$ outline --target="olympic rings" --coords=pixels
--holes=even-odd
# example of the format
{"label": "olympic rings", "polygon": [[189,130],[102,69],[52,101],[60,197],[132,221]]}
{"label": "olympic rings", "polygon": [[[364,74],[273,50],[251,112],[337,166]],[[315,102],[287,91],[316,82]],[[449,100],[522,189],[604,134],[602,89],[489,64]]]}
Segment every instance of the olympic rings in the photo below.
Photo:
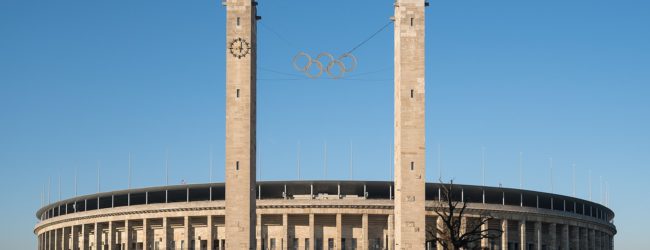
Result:
{"label": "olympic rings", "polygon": [[[357,66],[357,60],[355,56],[349,53],[346,53],[336,58],[332,54],[325,52],[320,53],[316,58],[313,58],[308,54],[304,52],[300,52],[295,55],[292,61],[293,67],[298,71],[303,73],[310,78],[315,79],[321,77],[324,71],[330,78],[335,79],[342,78],[345,74],[355,70]],[[319,70],[315,73],[310,71],[313,65]],[[307,60],[304,64],[300,64],[299,61],[303,57]],[[322,62],[320,58],[327,58],[327,62]],[[349,61],[349,65],[346,65],[345,61]],[[338,71],[333,70],[338,67]]]}

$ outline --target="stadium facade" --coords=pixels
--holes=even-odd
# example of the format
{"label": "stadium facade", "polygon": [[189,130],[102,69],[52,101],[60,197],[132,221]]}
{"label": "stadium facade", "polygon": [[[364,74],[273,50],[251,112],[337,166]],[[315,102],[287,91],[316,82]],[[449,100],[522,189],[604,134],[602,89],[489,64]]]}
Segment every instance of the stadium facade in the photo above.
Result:
{"label": "stadium facade", "polygon": [[[223,0],[226,10],[226,98],[225,183],[216,183],[134,189],[80,196],[47,205],[37,212],[38,223],[34,229],[38,242],[38,250],[167,250],[338,249],[442,249],[431,242],[436,233],[428,230],[442,222],[433,209],[442,198],[440,184],[425,183],[425,7],[429,4],[424,0],[396,0],[394,4],[394,123],[394,182],[340,181],[301,181],[257,182],[256,177],[256,65],[257,49],[256,30],[258,17],[255,0]],[[592,202],[560,195],[515,189],[461,185],[455,185],[460,192],[449,199],[466,202],[469,208],[462,221],[469,223],[484,214],[490,214],[493,218],[483,227],[499,229],[503,232],[498,239],[483,240],[471,248],[504,249],[612,249],[616,229],[612,223],[614,214],[610,209]],[[338,60],[327,68],[338,66],[344,71],[343,61]],[[310,59],[308,64],[323,65]]]}

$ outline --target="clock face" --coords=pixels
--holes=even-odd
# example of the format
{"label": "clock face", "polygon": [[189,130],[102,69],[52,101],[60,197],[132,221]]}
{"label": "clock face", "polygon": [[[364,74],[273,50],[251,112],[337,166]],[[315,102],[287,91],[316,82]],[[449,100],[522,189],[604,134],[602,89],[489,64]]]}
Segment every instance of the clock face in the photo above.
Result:
{"label": "clock face", "polygon": [[229,49],[231,54],[235,57],[239,59],[246,56],[250,51],[250,45],[245,39],[239,38],[235,38],[230,44],[230,45]]}

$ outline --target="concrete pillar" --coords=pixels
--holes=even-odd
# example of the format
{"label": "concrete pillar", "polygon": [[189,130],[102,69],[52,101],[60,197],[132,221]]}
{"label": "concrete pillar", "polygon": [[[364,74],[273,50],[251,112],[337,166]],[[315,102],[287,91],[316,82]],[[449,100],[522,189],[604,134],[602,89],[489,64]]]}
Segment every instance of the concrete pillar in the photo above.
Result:
{"label": "concrete pillar", "polygon": [[[212,215],[208,215],[207,218],[207,233],[208,235],[207,242],[208,240],[207,245],[208,250],[213,250],[214,246],[214,238],[215,240],[214,233],[214,226],[213,217]],[[259,242],[258,240],[257,246],[257,250],[260,250],[259,246]],[[259,222],[260,220],[258,219],[257,221]],[[259,214],[258,217],[259,219]]]}
{"label": "concrete pillar", "polygon": [[315,244],[316,246],[315,237],[315,215],[312,213],[310,213],[309,216],[309,242],[310,240],[309,250],[315,250]]}
{"label": "concrete pillar", "polygon": [[558,249],[557,238],[557,224],[555,223],[550,223],[549,226],[549,248],[552,249]]}
{"label": "concrete pillar", "polygon": [[150,235],[150,229],[149,220],[145,218],[144,218],[142,222],[143,228],[143,246],[144,250],[149,250],[152,248],[153,248],[150,240],[151,236]]}
{"label": "concrete pillar", "polygon": [[363,240],[362,249],[369,249],[370,247],[369,242],[369,238],[368,219],[368,214],[366,213],[365,212],[362,216],[362,222]]}
{"label": "concrete pillar", "polygon": [[281,243],[282,241],[282,248],[280,249],[287,250],[288,250],[290,242],[289,243],[289,238],[288,227],[289,229],[288,220],[288,213],[287,215],[286,213],[282,215],[283,225],[283,231],[282,238]]}
{"label": "concrete pillar", "polygon": [[388,243],[387,250],[395,250],[394,237],[394,215],[389,213],[387,221],[388,233]]}
{"label": "concrete pillar", "polygon": [[168,238],[169,219],[168,217],[164,217],[163,219],[162,217],[162,235],[161,250],[167,250],[169,241]]}
{"label": "concrete pillar", "polygon": [[503,219],[501,223],[502,236],[501,237],[501,249],[507,249],[508,245],[508,221],[507,219]]}
{"label": "concrete pillar", "polygon": [[527,249],[526,232],[526,221],[524,220],[520,220],[519,223],[519,229],[520,237],[519,241],[520,245],[520,249]]}
{"label": "concrete pillar", "polygon": [[336,215],[336,230],[335,247],[336,250],[341,250],[342,248],[341,244],[342,238],[342,214],[338,213]]}
{"label": "concrete pillar", "polygon": [[542,237],[542,223],[538,221],[537,220],[534,224],[535,236],[535,248],[538,250],[542,250],[542,246],[543,242]]}

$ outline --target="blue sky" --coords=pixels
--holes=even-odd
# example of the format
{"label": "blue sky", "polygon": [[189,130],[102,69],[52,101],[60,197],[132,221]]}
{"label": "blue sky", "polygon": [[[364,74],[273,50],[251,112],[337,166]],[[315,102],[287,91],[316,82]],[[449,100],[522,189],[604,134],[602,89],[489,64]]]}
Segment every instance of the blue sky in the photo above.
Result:
{"label": "blue sky", "polygon": [[[133,187],[163,185],[165,152],[169,151],[170,183],[199,183],[208,181],[210,148],[214,157],[214,181],[223,181],[224,127],[225,10],[218,1],[197,0],[81,1],[1,0],[0,5],[0,151],[1,225],[0,238],[4,249],[33,249],[35,242],[32,230],[44,185],[52,178],[52,200],[58,199],[58,179],[60,175],[63,199],[74,195],[74,171],[78,172],[78,194],[96,193],[97,165],[101,167],[101,191],[127,188],[127,156],[133,154]],[[591,170],[593,200],[601,201],[600,179],[607,183],[619,233],[615,241],[618,249],[640,249],[649,219],[640,215],[650,208],[643,187],[650,175],[650,2],[639,0],[455,1],[432,0],[426,14],[427,180],[438,180],[438,144],[441,148],[442,178],[469,184],[482,184],[481,155],[485,147],[486,185],[519,187],[519,152],[523,152],[525,189],[552,191],[549,158],[553,158],[553,192],[572,195],[571,164],[576,163],[577,197],[588,198],[588,174]],[[388,22],[393,10],[391,0],[260,1],[259,10],[263,25],[259,25],[258,140],[263,180],[297,179],[297,150],[300,142],[302,179],[349,179],[349,151],[352,144],[354,179],[383,180],[390,179],[390,147],[393,137],[392,26],[382,32],[354,52],[359,61],[358,69],[343,80],[309,80],[291,67],[291,58],[298,52],[343,54]],[[328,142],[328,176],[323,176],[323,143]]]}

